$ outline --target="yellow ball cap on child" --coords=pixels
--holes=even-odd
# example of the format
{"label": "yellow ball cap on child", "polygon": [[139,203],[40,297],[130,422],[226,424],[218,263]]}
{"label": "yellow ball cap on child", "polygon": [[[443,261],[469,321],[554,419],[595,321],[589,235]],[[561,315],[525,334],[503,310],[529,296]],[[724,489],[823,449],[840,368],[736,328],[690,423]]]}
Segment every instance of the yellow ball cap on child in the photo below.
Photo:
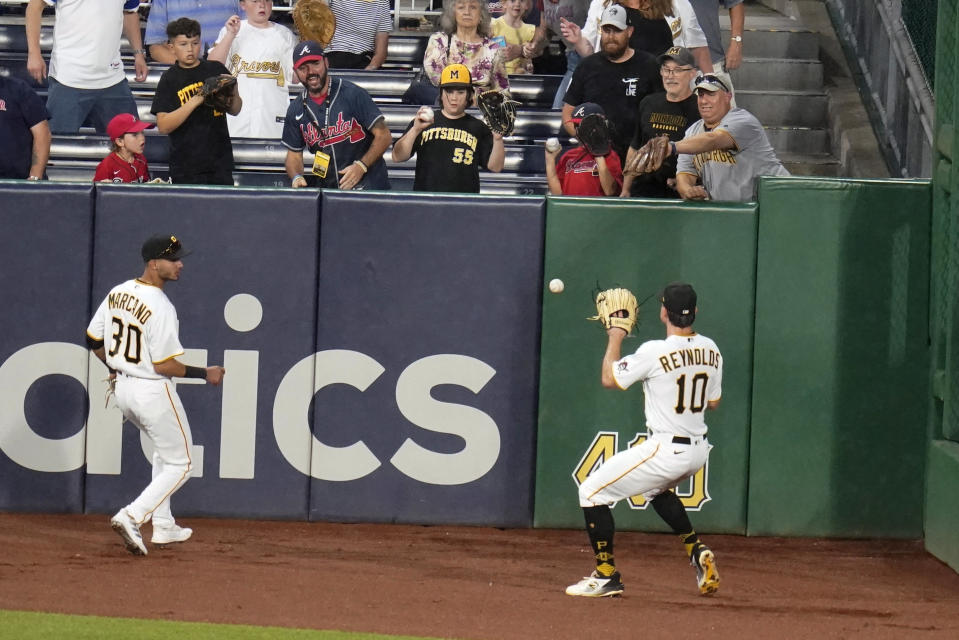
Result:
{"label": "yellow ball cap on child", "polygon": [[464,64],[452,64],[446,66],[442,72],[440,82],[440,87],[451,89],[470,88],[472,85],[472,78],[469,70]]}

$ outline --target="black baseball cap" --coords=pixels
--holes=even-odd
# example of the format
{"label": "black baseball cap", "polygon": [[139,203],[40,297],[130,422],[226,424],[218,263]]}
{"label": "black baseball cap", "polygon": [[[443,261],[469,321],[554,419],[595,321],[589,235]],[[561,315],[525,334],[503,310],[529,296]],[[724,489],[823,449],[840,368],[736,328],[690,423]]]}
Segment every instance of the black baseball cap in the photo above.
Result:
{"label": "black baseball cap", "polygon": [[696,313],[697,296],[691,284],[676,282],[667,284],[660,295],[660,300],[669,312],[683,316]]}
{"label": "black baseball cap", "polygon": [[293,68],[296,69],[303,64],[310,61],[317,61],[325,59],[325,51],[321,44],[315,41],[308,40],[301,42],[294,47],[292,55],[293,64]]}
{"label": "black baseball cap", "polygon": [[155,259],[162,259],[172,261],[177,261],[190,254],[191,252],[184,250],[180,241],[173,235],[154,235],[147,239],[143,244],[141,250],[142,259],[146,262]]}

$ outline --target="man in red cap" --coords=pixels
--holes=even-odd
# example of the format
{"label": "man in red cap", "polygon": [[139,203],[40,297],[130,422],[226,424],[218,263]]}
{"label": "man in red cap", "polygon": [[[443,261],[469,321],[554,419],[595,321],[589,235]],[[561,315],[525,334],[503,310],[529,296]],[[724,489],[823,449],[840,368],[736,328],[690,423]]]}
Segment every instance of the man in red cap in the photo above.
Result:
{"label": "man in red cap", "polygon": [[101,161],[97,167],[94,178],[94,182],[131,183],[142,183],[151,180],[146,158],[143,154],[145,143],[144,129],[155,128],[154,124],[141,121],[131,114],[122,113],[111,119],[107,127],[107,133],[112,142],[112,152]]}
{"label": "man in red cap", "polygon": [[[390,188],[386,167],[382,156],[393,140],[383,115],[365,90],[350,81],[330,77],[323,47],[315,41],[303,41],[293,49],[293,68],[304,90],[291,104],[286,114],[282,142],[287,148],[285,167],[293,188],[312,186],[353,190],[385,190]],[[310,171],[304,171],[302,152],[306,147],[314,154],[314,161]]]}

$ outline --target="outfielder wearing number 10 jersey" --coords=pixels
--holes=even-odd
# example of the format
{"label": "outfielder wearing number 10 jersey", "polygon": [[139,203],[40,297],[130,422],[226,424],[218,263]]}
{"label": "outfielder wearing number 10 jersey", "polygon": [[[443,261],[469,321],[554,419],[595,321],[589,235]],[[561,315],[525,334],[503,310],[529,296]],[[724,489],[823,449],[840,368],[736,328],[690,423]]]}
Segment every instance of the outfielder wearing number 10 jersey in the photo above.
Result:
{"label": "outfielder wearing number 10 jersey", "polygon": [[220,383],[225,370],[217,366],[204,368],[184,365],[175,359],[185,352],[178,338],[178,320],[176,310],[161,288],[166,281],[178,279],[183,266],[181,259],[186,254],[176,236],[153,236],[144,243],[141,253],[146,264],[142,276],[114,286],[99,306],[87,328],[87,343],[97,356],[106,363],[115,379],[115,399],[124,417],[146,434],[153,444],[152,481],[135,500],[118,512],[111,520],[111,526],[123,539],[128,551],[136,555],[148,554],[138,528],[152,517],[154,545],[186,541],[193,531],[176,525],[170,507],[170,496],[188,480],[192,467],[192,434],[184,409],[171,378],[176,377],[200,378],[215,385]]}
{"label": "outfielder wearing number 10 jersey", "polygon": [[578,490],[579,504],[583,508],[589,539],[596,556],[596,569],[592,575],[567,588],[568,595],[593,597],[618,596],[624,591],[621,575],[616,569],[613,553],[614,524],[611,509],[618,501],[641,494],[681,539],[696,573],[699,590],[704,596],[714,593],[720,585],[713,552],[697,538],[682,502],[672,489],[700,470],[706,463],[711,446],[706,437],[705,410],[718,408],[721,397],[723,360],[716,343],[692,330],[698,297],[690,284],[674,283],[665,287],[661,295],[660,319],[666,327],[666,339],[644,342],[633,355],[620,356],[625,330],[614,327],[607,330],[608,340],[601,373],[603,387],[625,389],[642,380],[645,399],[647,440],[611,457],[583,481]]}

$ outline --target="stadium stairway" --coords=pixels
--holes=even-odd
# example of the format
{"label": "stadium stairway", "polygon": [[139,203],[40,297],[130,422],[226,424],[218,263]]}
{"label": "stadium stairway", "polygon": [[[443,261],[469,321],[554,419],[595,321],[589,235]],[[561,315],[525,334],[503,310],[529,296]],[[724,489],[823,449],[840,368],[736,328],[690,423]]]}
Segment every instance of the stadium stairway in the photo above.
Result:
{"label": "stadium stairway", "polygon": [[[823,88],[823,63],[819,60],[820,34],[803,27],[798,21],[766,6],[749,3],[744,41],[747,56],[741,68],[732,72],[738,104],[755,114],[765,127],[774,148],[791,172],[798,175],[843,175],[842,166],[831,151],[827,96]],[[482,193],[544,193],[546,189],[542,142],[555,134],[568,143],[560,131],[560,115],[549,108],[560,76],[535,75],[511,77],[514,97],[521,102],[514,135],[507,139],[507,162],[502,174],[482,173]],[[391,37],[387,66],[379,71],[335,72],[363,86],[380,106],[395,140],[402,134],[417,108],[399,103],[422,58],[428,32],[397,31]],[[97,163],[108,151],[108,141],[85,128],[78,135],[54,136],[48,173],[53,180],[89,180]],[[235,139],[234,146],[237,185],[287,186],[283,167],[284,147],[276,140]],[[0,73],[22,77],[43,95],[47,88],[35,84],[26,72],[26,42],[22,16],[0,15]],[[142,84],[134,81],[131,61],[127,59],[128,76],[143,120],[153,121],[149,106],[163,66],[151,65],[149,77]],[[147,154],[152,173],[165,176],[168,148],[165,136],[148,131]],[[394,188],[403,189],[411,187],[414,162],[387,163]],[[45,16],[41,37],[41,48],[48,52],[52,44],[52,16]],[[728,16],[721,16],[722,25],[728,30]]]}

